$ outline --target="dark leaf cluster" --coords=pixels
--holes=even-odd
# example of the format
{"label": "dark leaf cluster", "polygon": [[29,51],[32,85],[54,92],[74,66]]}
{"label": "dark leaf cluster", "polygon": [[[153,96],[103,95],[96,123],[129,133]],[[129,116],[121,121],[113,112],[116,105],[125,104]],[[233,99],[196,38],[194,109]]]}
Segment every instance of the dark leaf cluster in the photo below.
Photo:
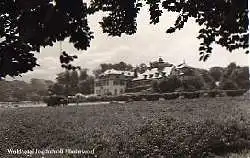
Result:
{"label": "dark leaf cluster", "polygon": [[40,51],[40,47],[51,46],[57,41],[62,41],[66,38],[69,38],[69,41],[74,44],[74,47],[78,49],[82,49],[86,50],[93,36],[88,25],[87,16],[87,5],[80,0],[73,1],[61,0],[39,0],[35,1],[29,0],[2,0],[0,3],[0,68],[1,76],[5,77],[6,75],[15,76],[33,69],[33,67],[38,65],[34,56],[34,51],[38,52]]}

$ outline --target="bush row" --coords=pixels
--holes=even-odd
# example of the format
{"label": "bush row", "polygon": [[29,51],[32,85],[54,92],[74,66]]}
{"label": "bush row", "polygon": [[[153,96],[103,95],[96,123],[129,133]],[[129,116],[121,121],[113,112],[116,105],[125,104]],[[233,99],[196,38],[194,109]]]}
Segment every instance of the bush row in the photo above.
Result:
{"label": "bush row", "polygon": [[165,100],[176,99],[180,97],[190,99],[202,97],[209,97],[224,96],[226,95],[232,97],[236,96],[240,96],[244,94],[247,90],[212,90],[208,91],[204,91],[186,92],[182,92],[164,93],[160,93],[144,94],[140,94],[136,93],[132,94],[125,94],[117,96],[93,96],[86,99],[87,102],[106,101],[140,101],[144,100],[151,101],[156,101],[160,99],[160,98],[164,98]]}

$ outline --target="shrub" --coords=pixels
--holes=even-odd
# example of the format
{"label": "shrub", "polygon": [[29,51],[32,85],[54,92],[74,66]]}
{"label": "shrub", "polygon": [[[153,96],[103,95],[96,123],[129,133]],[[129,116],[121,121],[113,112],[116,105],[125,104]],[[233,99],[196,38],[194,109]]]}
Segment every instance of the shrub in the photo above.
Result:
{"label": "shrub", "polygon": [[219,93],[220,92],[216,90],[212,90],[208,92],[208,96],[211,97],[216,97]]}
{"label": "shrub", "polygon": [[159,92],[159,85],[157,80],[153,80],[151,84],[152,84],[152,91],[155,92]]}
{"label": "shrub", "polygon": [[93,102],[100,101],[100,98],[96,96],[88,96],[90,97],[86,98],[86,101],[89,102]]}
{"label": "shrub", "polygon": [[134,101],[141,101],[143,97],[144,96],[140,95],[136,94],[138,95],[132,95],[130,98]]}
{"label": "shrub", "polygon": [[166,93],[163,95],[164,99],[168,100],[173,99],[175,99],[179,97],[179,93]]}
{"label": "shrub", "polygon": [[233,81],[229,79],[226,79],[221,82],[221,87],[220,88],[224,90],[234,90],[238,89],[238,88],[237,84]]}
{"label": "shrub", "polygon": [[118,95],[120,96],[116,96],[112,99],[114,99],[114,101],[129,101],[129,97],[131,96],[125,95]]}
{"label": "shrub", "polygon": [[178,88],[181,86],[181,82],[180,79],[175,76],[170,76],[170,78],[166,79],[165,78],[160,80],[158,85],[159,89],[159,91],[163,93],[164,92],[173,92]]}
{"label": "shrub", "polygon": [[183,85],[184,90],[187,91],[193,91],[200,90],[204,85],[204,84],[201,79],[200,77],[196,76],[185,76],[183,79],[182,83]]}
{"label": "shrub", "polygon": [[134,93],[138,92],[152,88],[152,85],[148,84],[150,85],[140,86],[134,87],[130,88],[132,87],[126,89],[125,92],[128,93]]}
{"label": "shrub", "polygon": [[237,96],[241,96],[247,91],[245,90],[227,90],[226,92],[227,96],[233,96],[231,97]]}
{"label": "shrub", "polygon": [[184,92],[182,93],[185,99],[186,98],[191,99],[195,98],[199,98],[200,94],[199,92]]}
{"label": "shrub", "polygon": [[145,99],[148,101],[155,101],[159,100],[159,99],[161,95],[159,94],[147,94],[149,95],[145,95]]}
{"label": "shrub", "polygon": [[103,96],[101,100],[102,101],[112,101],[114,98],[115,97],[109,96]]}

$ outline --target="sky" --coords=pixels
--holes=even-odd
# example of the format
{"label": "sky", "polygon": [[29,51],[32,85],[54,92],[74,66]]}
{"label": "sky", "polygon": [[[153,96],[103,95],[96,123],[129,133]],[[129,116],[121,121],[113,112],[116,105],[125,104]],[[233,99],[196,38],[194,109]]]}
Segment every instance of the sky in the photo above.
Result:
{"label": "sky", "polygon": [[[177,15],[172,13],[164,13],[160,19],[160,23],[154,25],[149,23],[149,13],[146,8],[143,8],[137,18],[137,32],[133,35],[124,35],[121,37],[111,37],[106,34],[102,33],[102,30],[98,22],[102,21],[102,14],[98,13],[89,17],[89,24],[91,29],[94,33],[94,38],[91,42],[90,47],[85,51],[79,51],[73,47],[73,45],[66,40],[61,43],[62,49],[70,54],[74,54],[78,56],[78,58],[73,64],[86,68],[91,72],[95,69],[102,63],[117,63],[121,61],[131,64],[135,66],[141,63],[149,63],[150,61],[154,61],[161,57],[167,62],[177,65],[185,61],[188,65],[201,68],[205,68],[207,69],[214,66],[226,66],[231,62],[236,62],[237,65],[244,66],[250,65],[250,55],[246,55],[243,50],[237,50],[230,53],[224,48],[218,45],[213,45],[213,52],[206,62],[199,61],[199,45],[201,41],[196,38],[198,36],[198,32],[201,27],[195,23],[194,19],[190,19],[185,25],[183,29],[171,34],[165,33],[168,28],[174,25]],[[40,53],[35,53],[36,57],[38,57],[38,63],[40,66],[35,68],[34,70],[22,75],[22,77],[17,77],[14,79],[23,80],[28,82],[32,78],[38,78],[42,79],[55,80],[57,74],[64,71],[60,66],[59,58],[60,52],[60,43],[55,43],[54,47],[46,47],[41,49]]]}

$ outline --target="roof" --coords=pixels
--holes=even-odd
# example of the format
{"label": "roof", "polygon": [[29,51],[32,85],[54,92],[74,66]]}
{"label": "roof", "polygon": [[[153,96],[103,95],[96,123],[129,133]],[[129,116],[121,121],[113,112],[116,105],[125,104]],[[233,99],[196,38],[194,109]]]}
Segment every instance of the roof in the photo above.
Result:
{"label": "roof", "polygon": [[192,68],[190,66],[185,63],[181,63],[183,64],[180,64],[175,68],[180,69],[181,69],[185,67],[190,68]]}
{"label": "roof", "polygon": [[173,68],[174,67],[163,67],[165,68],[161,71],[160,71],[156,68],[150,69],[152,70],[147,70],[143,73],[142,74],[138,74],[138,77],[133,79],[133,81],[137,80],[150,79],[155,79],[162,78],[164,76],[168,76],[170,75]]}
{"label": "roof", "polygon": [[113,75],[122,75],[130,77],[133,77],[134,76],[134,72],[128,71],[123,71],[112,69],[108,69],[110,70],[106,70],[104,73],[100,74],[100,76]]}

